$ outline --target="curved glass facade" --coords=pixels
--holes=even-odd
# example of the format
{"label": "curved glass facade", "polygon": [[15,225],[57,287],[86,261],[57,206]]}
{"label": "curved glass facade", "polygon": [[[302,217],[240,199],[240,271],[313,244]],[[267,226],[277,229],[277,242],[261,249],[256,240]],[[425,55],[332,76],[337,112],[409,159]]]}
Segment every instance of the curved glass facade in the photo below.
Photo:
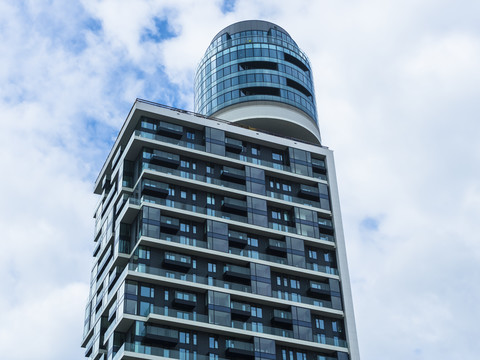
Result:
{"label": "curved glass facade", "polygon": [[241,22],[230,26],[221,31],[212,41],[198,67],[195,80],[195,112],[207,115],[211,115],[222,109],[232,105],[244,102],[261,100],[274,101],[290,105],[302,111],[317,124],[317,117],[312,75],[309,61],[307,57],[299,48],[292,38],[285,31],[274,24],[268,22],[255,20]]}

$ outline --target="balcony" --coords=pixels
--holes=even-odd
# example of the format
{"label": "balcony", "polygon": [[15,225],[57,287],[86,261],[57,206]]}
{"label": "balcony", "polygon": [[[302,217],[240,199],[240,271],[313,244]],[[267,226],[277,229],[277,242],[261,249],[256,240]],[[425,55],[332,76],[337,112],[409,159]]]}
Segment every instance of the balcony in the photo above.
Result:
{"label": "balcony", "polygon": [[273,239],[269,239],[268,244],[268,246],[267,250],[272,253],[275,253],[281,255],[285,255],[287,251],[287,249],[286,242],[284,241]]}
{"label": "balcony", "polygon": [[234,231],[229,230],[228,237],[230,243],[233,243],[242,247],[246,246],[248,243],[248,235],[245,233]]}
{"label": "balcony", "polygon": [[191,268],[191,257],[185,255],[166,252],[165,254],[164,265],[167,268],[171,268],[173,269],[186,271]]}
{"label": "balcony", "polygon": [[231,303],[231,314],[241,318],[246,319],[250,317],[251,313],[251,308],[249,304],[233,301]]}
{"label": "balcony", "polygon": [[309,289],[308,290],[309,294],[314,295],[330,295],[330,288],[329,284],[312,281],[310,281]]}
{"label": "balcony", "polygon": [[274,313],[272,319],[272,323],[279,325],[283,327],[291,327],[293,323],[292,316],[291,312],[282,310],[274,309]]}
{"label": "balcony", "polygon": [[229,150],[233,152],[238,153],[242,152],[243,148],[243,144],[241,140],[234,139],[232,138],[226,137],[225,140],[225,147]]}
{"label": "balcony", "polygon": [[320,159],[312,158],[311,161],[313,169],[321,170],[325,170],[326,169],[325,165],[325,161]]}
{"label": "balcony", "polygon": [[195,307],[197,303],[197,299],[196,294],[188,293],[179,291],[175,291],[175,297],[173,302],[176,307],[182,308],[191,309]]}
{"label": "balcony", "polygon": [[180,157],[179,155],[161,151],[155,151],[150,160],[152,164],[164,165],[171,168],[175,168],[179,166],[180,162]]}
{"label": "balcony", "polygon": [[221,172],[221,178],[227,181],[232,181],[238,183],[242,183],[244,184],[246,180],[245,170],[226,166],[224,166]]}
{"label": "balcony", "polygon": [[246,214],[247,210],[247,205],[245,200],[235,199],[236,198],[225,197],[222,203],[222,210],[242,215]]}
{"label": "balcony", "polygon": [[145,330],[144,339],[145,344],[150,342],[154,343],[158,342],[166,344],[170,344],[173,345],[178,343],[178,331],[176,330],[162,328],[158,327],[150,326],[146,326]]}
{"label": "balcony", "polygon": [[226,340],[226,351],[225,353],[227,357],[235,359],[242,358],[254,358],[254,347],[252,343],[245,342],[236,340]]}
{"label": "balcony", "polygon": [[298,193],[298,196],[309,199],[316,200],[318,201],[319,197],[319,192],[318,187],[311,186],[303,184],[300,184],[300,189]]}
{"label": "balcony", "polygon": [[251,275],[250,274],[250,268],[246,268],[234,265],[227,265],[225,266],[224,267],[224,273],[223,275],[224,279],[241,282],[244,283],[249,283]]}
{"label": "balcony", "polygon": [[328,230],[329,232],[333,231],[333,223],[331,220],[322,218],[318,218],[318,224],[320,229]]}
{"label": "balcony", "polygon": [[[177,272],[149,266],[139,266],[139,264],[130,263],[127,270],[139,273],[161,276],[168,282],[175,281],[184,281],[196,284],[202,284],[222,288],[226,288],[241,291],[247,293],[252,293],[251,286],[207,277],[197,276],[194,274],[186,274],[182,272]],[[301,296],[297,294],[274,290],[272,293],[272,297],[274,298],[323,307],[332,308],[332,305],[330,301],[307,297],[308,296]],[[249,270],[245,268],[239,268],[242,269]]]}
{"label": "balcony", "polygon": [[165,216],[161,216],[160,222],[160,226],[162,231],[167,233],[174,234],[178,232],[180,228],[180,221],[178,218],[174,218]]}
{"label": "balcony", "polygon": [[164,197],[168,196],[169,192],[169,185],[167,184],[152,181],[153,182],[146,183],[145,181],[142,185],[141,190],[141,194],[144,195],[149,195],[159,197]]}
{"label": "balcony", "polygon": [[162,121],[160,121],[158,126],[157,131],[158,134],[162,134],[166,136],[173,137],[179,139],[182,137],[183,133],[183,128],[182,126]]}

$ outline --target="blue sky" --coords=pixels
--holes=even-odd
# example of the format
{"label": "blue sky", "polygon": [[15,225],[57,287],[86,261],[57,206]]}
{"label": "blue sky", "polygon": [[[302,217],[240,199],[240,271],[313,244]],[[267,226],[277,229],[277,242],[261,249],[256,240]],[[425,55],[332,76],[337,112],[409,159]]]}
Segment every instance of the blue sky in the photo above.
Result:
{"label": "blue sky", "polygon": [[61,0],[0,1],[0,159],[2,194],[0,205],[0,226],[3,230],[0,272],[3,288],[0,294],[0,347],[3,359],[83,359],[83,351],[79,348],[92,259],[93,211],[98,200],[92,193],[93,183],[133,102],[137,97],[189,110],[193,110],[193,80],[197,64],[215,33],[235,21],[257,18],[272,21],[285,28],[308,55],[313,67],[320,127],[324,144],[335,151],[336,163],[360,350],[363,359],[475,359],[480,351],[477,339],[480,296],[480,221],[480,128],[478,117],[480,106],[480,3],[472,1],[422,0],[258,1],[128,0]]}

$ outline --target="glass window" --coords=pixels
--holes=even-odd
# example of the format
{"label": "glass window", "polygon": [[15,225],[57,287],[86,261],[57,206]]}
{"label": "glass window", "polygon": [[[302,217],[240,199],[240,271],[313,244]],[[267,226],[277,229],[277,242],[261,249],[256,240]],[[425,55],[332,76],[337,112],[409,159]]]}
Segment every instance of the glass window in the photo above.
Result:
{"label": "glass window", "polygon": [[212,263],[208,263],[208,272],[216,272],[216,264]]}
{"label": "glass window", "polygon": [[272,153],[272,159],[278,161],[283,161],[283,155],[278,153]]}
{"label": "glass window", "polygon": [[137,295],[137,283],[135,282],[130,281],[126,281],[125,284],[125,293],[128,294]]}
{"label": "glass window", "polygon": [[214,349],[218,349],[218,339],[217,339],[214,337],[209,337],[209,348]]}
{"label": "glass window", "polygon": [[147,287],[145,286],[141,286],[141,290],[140,295],[144,297],[149,297],[153,298],[154,296],[154,288]]}

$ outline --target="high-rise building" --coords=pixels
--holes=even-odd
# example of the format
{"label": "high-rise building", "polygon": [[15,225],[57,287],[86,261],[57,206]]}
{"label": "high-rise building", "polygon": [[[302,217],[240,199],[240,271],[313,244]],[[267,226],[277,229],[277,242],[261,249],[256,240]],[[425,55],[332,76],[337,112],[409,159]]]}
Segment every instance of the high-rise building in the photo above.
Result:
{"label": "high-rise building", "polygon": [[359,356],[332,150],[321,145],[310,64],[308,59],[285,30],[266,21],[244,21],[225,28],[214,38],[199,65],[195,81],[195,113],[140,100],[135,102],[95,183],[95,193],[102,197],[95,212],[94,259],[82,341],[89,359],[183,359],[358,360]]}

